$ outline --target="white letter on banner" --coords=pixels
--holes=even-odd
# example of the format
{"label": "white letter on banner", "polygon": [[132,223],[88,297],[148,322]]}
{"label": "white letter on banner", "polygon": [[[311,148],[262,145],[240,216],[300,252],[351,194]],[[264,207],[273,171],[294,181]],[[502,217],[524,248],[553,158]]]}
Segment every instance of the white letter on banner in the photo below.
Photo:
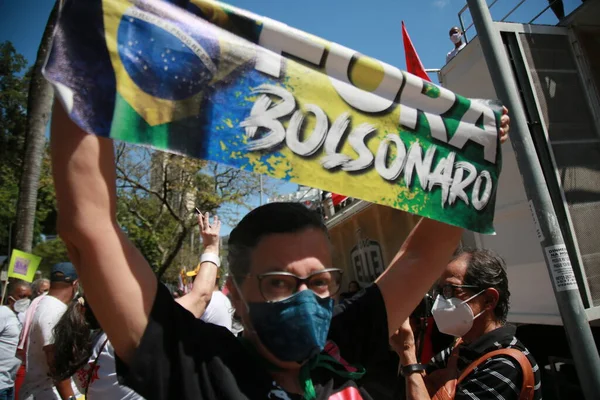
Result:
{"label": "white letter on banner", "polygon": [[[469,206],[469,201],[468,196],[465,191],[466,188],[473,183],[477,175],[477,171],[475,167],[471,164],[467,162],[462,161],[456,163],[455,168],[452,185],[450,189],[449,200],[450,205],[454,204],[457,197],[464,201]],[[467,176],[463,181],[463,177],[465,170],[468,174]]]}
{"label": "white letter on banner", "polygon": [[[492,163],[496,164],[497,140],[496,119],[492,109],[481,103],[471,100],[471,104],[468,110],[464,115],[458,125],[456,132],[450,140],[449,144],[461,150],[469,140],[478,143],[484,147],[484,159]],[[476,126],[477,121],[483,116],[483,129]]]}
{"label": "white letter on banner", "polygon": [[443,158],[439,161],[434,170],[429,176],[428,181],[428,190],[431,191],[435,185],[439,185],[442,190],[441,201],[444,208],[448,198],[450,187],[452,183],[452,175],[455,157],[455,152],[450,152],[446,158]]}
{"label": "white letter on banner", "polygon": [[[482,210],[487,204],[490,198],[492,189],[492,179],[488,171],[483,170],[479,175],[475,181],[471,196],[471,200],[473,207],[477,210]],[[479,194],[481,185],[484,178],[486,181],[485,188],[480,198]]]}
{"label": "white letter on banner", "polygon": [[342,165],[342,170],[347,171],[359,171],[368,167],[373,163],[374,156],[365,143],[365,137],[377,129],[369,123],[364,123],[353,129],[349,136],[348,141],[352,148],[360,156],[355,160],[347,162]]}
{"label": "white letter on banner", "polygon": [[264,18],[258,44],[257,56],[255,69],[272,76],[276,78],[280,78],[281,62],[281,54],[285,53],[289,54],[316,65],[320,63],[322,57],[325,50],[324,45],[312,40],[304,33],[288,26],[268,18]]}
{"label": "white letter on banner", "polygon": [[[284,141],[286,136],[284,127],[278,119],[291,113],[295,107],[295,99],[288,91],[283,88],[277,86],[264,84],[253,90],[253,93],[264,93],[255,102],[253,106],[249,117],[240,123],[240,127],[244,127],[249,140],[255,137],[258,127],[269,129],[269,133],[260,139],[254,140],[248,143],[246,148],[251,151],[267,149],[277,145]],[[267,94],[278,96],[283,100],[271,107],[273,103]]]}
{"label": "white letter on banner", "polygon": [[293,115],[289,123],[286,134],[286,144],[294,153],[303,156],[310,156],[316,152],[321,146],[325,140],[327,134],[328,124],[328,119],[326,114],[318,106],[311,104],[307,104],[305,108],[307,112],[312,112],[316,118],[315,128],[309,138],[302,143],[299,138],[302,127],[304,116],[301,110],[297,110]]}
{"label": "white letter on banner", "polygon": [[436,86],[440,91],[440,96],[436,98],[430,97],[423,93],[424,81],[420,78],[409,73],[403,72],[406,83],[402,91],[400,101],[401,105],[400,116],[400,124],[409,128],[415,129],[417,121],[417,110],[422,110],[430,126],[431,136],[445,143],[448,141],[445,127],[441,115],[450,110],[456,101],[456,95],[452,92],[444,88]]}
{"label": "white letter on banner", "polygon": [[350,114],[346,112],[340,115],[333,123],[327,135],[324,146],[326,155],[322,157],[320,162],[325,169],[331,169],[342,165],[351,160],[351,158],[344,154],[337,153],[337,149],[342,137],[346,130],[350,122]]}
{"label": "white letter on banner", "polygon": [[404,177],[406,186],[410,188],[412,184],[412,180],[413,170],[416,169],[421,188],[426,190],[433,160],[435,155],[436,147],[435,145],[431,145],[427,150],[424,158],[422,158],[422,147],[417,141],[410,146],[408,153],[406,165],[404,171]]}
{"label": "white letter on banner", "polygon": [[[397,134],[388,134],[382,141],[379,146],[375,160],[375,169],[384,180],[395,181],[401,173],[405,163],[406,157],[406,148],[403,142]],[[397,150],[397,154],[395,158],[392,162],[389,167],[386,164],[389,148],[392,142],[396,144]]]}
{"label": "white letter on banner", "polygon": [[384,77],[377,89],[373,92],[369,92],[355,87],[349,79],[348,75],[350,63],[355,56],[359,57],[359,53],[335,43],[331,43],[325,66],[327,75],[328,75],[333,86],[337,92],[348,104],[357,109],[365,112],[374,113],[385,111],[393,105],[396,96],[403,82],[401,71],[394,67],[380,61],[384,71]]}

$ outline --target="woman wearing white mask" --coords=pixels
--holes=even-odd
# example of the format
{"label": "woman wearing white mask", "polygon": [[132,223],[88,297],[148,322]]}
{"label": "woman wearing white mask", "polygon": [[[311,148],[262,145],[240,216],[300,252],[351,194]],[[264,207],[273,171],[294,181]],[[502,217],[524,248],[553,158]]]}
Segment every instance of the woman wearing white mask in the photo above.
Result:
{"label": "woman wearing white mask", "polygon": [[514,336],[517,328],[506,324],[510,295],[505,264],[501,257],[489,250],[463,250],[451,260],[439,280],[435,290],[432,314],[439,331],[456,338],[454,344],[434,357],[427,366],[418,363],[415,352],[415,341],[410,322],[407,320],[393,337],[391,343],[400,356],[401,371],[406,383],[406,398],[410,400],[431,399],[522,399],[537,400],[541,398],[540,372],[535,360],[519,340]]}
{"label": "woman wearing white mask", "polygon": [[446,64],[459,53],[458,52],[462,50],[466,45],[462,40],[462,33],[459,27],[453,27],[449,32],[449,36],[455,47],[447,54],[446,60]]}

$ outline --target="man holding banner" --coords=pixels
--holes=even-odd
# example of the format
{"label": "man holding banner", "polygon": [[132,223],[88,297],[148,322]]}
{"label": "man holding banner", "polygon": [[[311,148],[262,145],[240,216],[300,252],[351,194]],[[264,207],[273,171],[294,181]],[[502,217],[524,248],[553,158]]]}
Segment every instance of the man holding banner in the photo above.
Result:
{"label": "man holding banner", "polygon": [[[443,270],[461,238],[461,226],[492,233],[494,195],[501,162],[498,133],[507,134],[509,118],[483,103],[476,103],[347,49],[229,6],[199,0],[186,2],[186,10],[161,1],[75,0],[64,2],[46,72],[63,102],[55,105],[52,121],[51,152],[59,213],[58,228],[86,290],[86,296],[118,356],[118,372],[129,386],[148,399],[373,399],[360,382],[365,370],[387,346],[389,338],[405,320]],[[350,196],[375,201],[426,216],[417,225],[385,272],[362,294],[334,309],[333,298],[340,289],[341,271],[334,267],[326,229],[319,217],[298,203],[271,203],[251,211],[231,233],[228,245],[231,276],[226,283],[245,328],[242,341],[225,329],[200,321],[176,303],[117,223],[113,137],[225,163]],[[207,250],[201,257],[202,271],[216,274],[218,256]],[[353,58],[368,72],[349,78]],[[313,135],[300,141],[305,113]],[[336,113],[333,125],[321,107]],[[366,82],[379,72],[380,82]],[[362,80],[365,90],[353,85]],[[346,131],[354,125],[345,144]]]}

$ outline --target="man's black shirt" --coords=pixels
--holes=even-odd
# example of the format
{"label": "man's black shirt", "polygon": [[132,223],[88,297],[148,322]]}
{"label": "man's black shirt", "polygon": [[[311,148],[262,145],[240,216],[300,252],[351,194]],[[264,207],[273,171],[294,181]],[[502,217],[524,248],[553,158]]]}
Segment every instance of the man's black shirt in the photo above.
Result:
{"label": "man's black shirt", "polygon": [[[263,363],[226,329],[199,320],[173,300],[167,289],[159,285],[147,328],[129,366],[125,366],[117,357],[117,369],[121,382],[130,387],[148,400],[157,399],[229,399],[301,399],[302,396],[287,393],[274,382]],[[382,296],[377,286],[373,285],[335,308],[328,337],[328,348],[338,349],[342,365],[348,363],[347,370],[353,371],[353,364],[368,367],[388,351],[388,332],[386,311]],[[329,369],[321,367],[310,371],[318,400],[372,399],[361,383],[335,373]]]}

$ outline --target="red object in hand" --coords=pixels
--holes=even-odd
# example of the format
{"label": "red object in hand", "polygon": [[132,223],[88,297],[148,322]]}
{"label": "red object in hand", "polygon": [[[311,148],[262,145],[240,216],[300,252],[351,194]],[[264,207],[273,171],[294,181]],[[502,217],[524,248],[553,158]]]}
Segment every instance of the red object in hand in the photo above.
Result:
{"label": "red object in hand", "polygon": [[424,364],[428,364],[434,356],[433,345],[433,338],[434,322],[433,317],[427,317],[427,325],[423,339],[420,363]]}

